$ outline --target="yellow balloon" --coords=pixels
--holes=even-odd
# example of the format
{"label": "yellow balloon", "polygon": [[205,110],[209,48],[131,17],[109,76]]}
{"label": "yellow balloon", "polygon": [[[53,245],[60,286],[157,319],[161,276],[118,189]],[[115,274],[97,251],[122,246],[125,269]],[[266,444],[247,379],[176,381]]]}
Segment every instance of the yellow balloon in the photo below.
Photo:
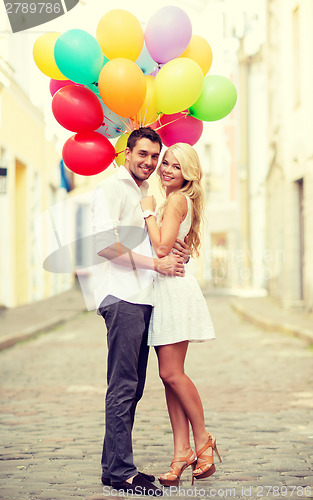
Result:
{"label": "yellow balloon", "polygon": [[127,146],[127,141],[130,134],[130,132],[128,132],[123,135],[120,136],[116,142],[115,147],[115,151],[117,155],[116,159],[115,157],[115,162],[116,162],[118,166],[124,165],[125,161],[125,156],[124,152]]}
{"label": "yellow balloon", "polygon": [[212,64],[213,56],[211,47],[207,41],[202,37],[197,35],[193,35],[187,48],[180,57],[190,58],[191,59],[198,63],[202,70],[204,75],[207,74]]}
{"label": "yellow balloon", "polygon": [[186,58],[175,58],[164,65],[160,70],[155,79],[155,86],[156,106],[158,111],[167,114],[172,114],[180,112],[190,107],[200,96],[202,89],[204,78],[203,72],[198,64],[193,60]]}
{"label": "yellow balloon", "polygon": [[134,118],[136,126],[140,127],[141,126],[146,126],[151,123],[155,122],[160,114],[157,109],[156,105],[155,94],[155,78],[150,75],[145,75],[147,86],[147,90],[145,99],[140,109]]}
{"label": "yellow balloon", "polygon": [[62,74],[56,64],[54,56],[54,49],[55,43],[60,34],[56,32],[51,32],[41,35],[35,42],[33,48],[33,57],[36,64],[39,69],[46,75],[53,79],[58,80],[67,80],[67,77]]}
{"label": "yellow balloon", "polygon": [[143,30],[139,21],[132,13],[122,9],[113,9],[104,15],[99,21],[96,32],[96,37],[102,48],[104,54],[108,59],[112,59],[121,57],[136,61],[140,54],[144,43],[144,35]]}

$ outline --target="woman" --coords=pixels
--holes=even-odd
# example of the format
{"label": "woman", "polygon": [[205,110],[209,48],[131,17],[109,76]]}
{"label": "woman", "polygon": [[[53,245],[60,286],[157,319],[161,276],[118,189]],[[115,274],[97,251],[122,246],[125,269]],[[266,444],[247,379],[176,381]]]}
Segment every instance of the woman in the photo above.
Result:
{"label": "woman", "polygon": [[[190,465],[193,469],[193,478],[204,478],[213,474],[215,470],[213,451],[218,452],[216,446],[216,438],[207,432],[205,428],[203,408],[199,394],[194,384],[184,372],[184,363],[189,342],[205,341],[215,338],[214,330],[207,305],[196,280],[186,267],[185,277],[170,277],[156,276],[154,291],[154,309],[151,317],[148,344],[156,347],[159,365],[159,373],[165,387],[166,398],[174,439],[174,455],[169,472],[160,476],[160,483],[165,486],[177,486],[183,471]],[[158,221],[154,211],[157,205],[153,196],[146,197],[141,202],[151,242],[158,257],[162,257],[170,253],[177,238],[186,239],[192,255],[198,255],[200,243],[199,232],[204,203],[204,196],[201,184],[202,171],[197,153],[189,144],[177,143],[166,150],[158,171],[162,185],[166,193],[166,200],[158,215]],[[189,421],[192,427],[196,453],[191,448],[189,437]]]}

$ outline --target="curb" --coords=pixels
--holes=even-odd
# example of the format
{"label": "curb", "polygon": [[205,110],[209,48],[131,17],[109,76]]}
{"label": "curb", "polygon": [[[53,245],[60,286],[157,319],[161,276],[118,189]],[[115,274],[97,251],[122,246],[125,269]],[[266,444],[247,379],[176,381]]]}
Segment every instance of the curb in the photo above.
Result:
{"label": "curb", "polygon": [[36,336],[41,333],[45,333],[50,331],[73,319],[85,310],[80,310],[82,311],[77,311],[73,314],[65,318],[61,318],[43,322],[31,327],[25,328],[18,333],[10,335],[1,339],[0,342],[0,351],[12,347],[16,344],[23,341],[28,340]]}
{"label": "curb", "polygon": [[305,341],[310,344],[313,344],[313,331],[309,330],[305,328],[298,327],[288,322],[284,323],[279,323],[269,319],[258,313],[254,311],[247,311],[246,307],[235,300],[231,300],[230,305],[239,316],[248,321],[259,326],[264,329],[269,330],[275,330],[295,336]]}

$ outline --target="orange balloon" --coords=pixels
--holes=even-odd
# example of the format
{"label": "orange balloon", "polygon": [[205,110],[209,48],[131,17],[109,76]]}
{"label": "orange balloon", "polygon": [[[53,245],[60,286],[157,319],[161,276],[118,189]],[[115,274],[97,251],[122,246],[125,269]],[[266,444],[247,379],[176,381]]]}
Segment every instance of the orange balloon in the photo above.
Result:
{"label": "orange balloon", "polygon": [[121,57],[136,61],[140,54],[144,43],[144,35],[143,30],[139,21],[131,12],[121,9],[113,9],[105,14],[99,21],[96,32],[96,37],[106,57],[110,59]]}
{"label": "orange balloon", "polygon": [[150,75],[145,75],[147,86],[147,90],[145,99],[140,109],[134,118],[137,126],[146,126],[156,121],[160,113],[158,111],[156,106],[155,93],[155,78]]}
{"label": "orange balloon", "polygon": [[147,86],[145,76],[139,66],[128,59],[122,58],[116,58],[106,63],[102,69],[99,76],[98,87],[101,97],[105,105],[111,109],[115,113],[123,117],[132,117],[138,112],[144,101],[146,94]]}
{"label": "orange balloon", "polygon": [[192,35],[191,40],[186,50],[178,57],[183,57],[191,59],[198,63],[202,70],[204,75],[207,74],[212,64],[213,56],[211,47],[207,41],[203,37],[196,35]]}

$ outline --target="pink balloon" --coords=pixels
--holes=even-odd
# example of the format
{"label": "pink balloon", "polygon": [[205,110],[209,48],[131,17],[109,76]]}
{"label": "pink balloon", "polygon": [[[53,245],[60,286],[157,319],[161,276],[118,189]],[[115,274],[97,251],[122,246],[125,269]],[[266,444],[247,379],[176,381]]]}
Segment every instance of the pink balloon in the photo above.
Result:
{"label": "pink balloon", "polygon": [[76,134],[68,139],[64,144],[62,153],[63,159],[67,167],[75,173],[86,176],[94,175],[103,171],[111,164],[115,157],[115,149],[108,139],[96,132],[85,132]]}
{"label": "pink balloon", "polygon": [[181,113],[177,113],[170,115],[163,115],[159,120],[161,128],[157,131],[161,138],[164,145],[168,147],[178,142],[189,143],[187,144],[194,145],[200,138],[203,131],[203,122],[191,116]]}
{"label": "pink balloon", "polygon": [[189,44],[192,34],[192,27],[191,22],[188,16],[181,8],[173,6],[166,6],[157,11],[149,20],[145,32],[145,40],[146,46],[153,60],[159,63],[165,63],[172,59],[177,57],[183,53]]}
{"label": "pink balloon", "polygon": [[69,80],[57,80],[51,79],[50,82],[49,87],[52,98],[56,92],[60,89],[66,86],[71,85],[81,85]]}

